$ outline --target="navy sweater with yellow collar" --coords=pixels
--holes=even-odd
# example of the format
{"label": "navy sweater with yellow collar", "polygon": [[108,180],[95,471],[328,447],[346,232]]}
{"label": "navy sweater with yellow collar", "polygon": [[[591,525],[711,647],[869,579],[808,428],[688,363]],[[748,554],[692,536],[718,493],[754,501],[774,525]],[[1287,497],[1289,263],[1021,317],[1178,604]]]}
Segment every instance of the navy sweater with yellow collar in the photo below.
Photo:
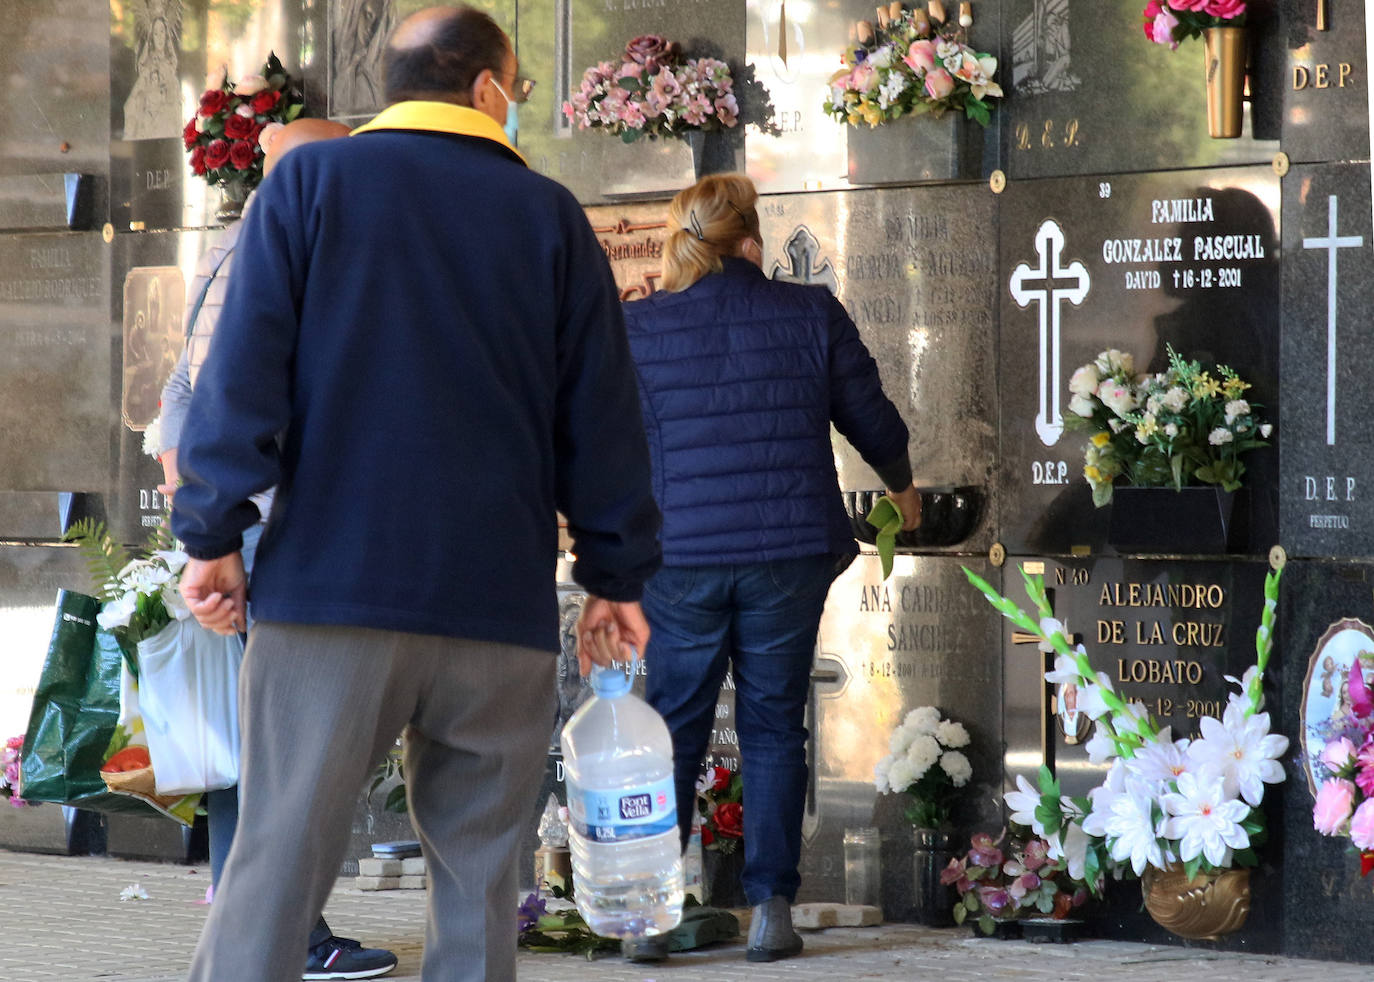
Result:
{"label": "navy sweater with yellow collar", "polygon": [[279,488],[250,583],[251,612],[260,620],[364,626],[557,649],[555,508],[568,518],[578,557],[573,576],[592,593],[618,600],[636,599],[660,558],[645,436],[615,283],[583,211],[567,189],[529,170],[493,121],[472,109],[418,101],[393,106],[349,137],[294,149],[262,184],[243,227],[223,312],[191,403],[180,449],[184,485],[176,494],[172,528],[193,557],[212,558],[232,552],[257,514],[248,497],[276,484]]}

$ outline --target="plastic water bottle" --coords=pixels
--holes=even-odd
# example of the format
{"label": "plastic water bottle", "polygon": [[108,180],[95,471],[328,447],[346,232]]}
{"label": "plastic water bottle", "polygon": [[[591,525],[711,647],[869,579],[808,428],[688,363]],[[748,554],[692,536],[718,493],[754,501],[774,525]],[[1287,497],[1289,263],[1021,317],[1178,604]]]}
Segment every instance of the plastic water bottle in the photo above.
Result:
{"label": "plastic water bottle", "polygon": [[591,679],[594,696],[572,715],[562,733],[570,827],[569,838],[578,910],[595,934],[624,938],[661,934],[680,922],[684,896],[683,868],[676,810],[671,739],[664,721],[652,708],[630,692],[630,679],[618,669],[598,668]]}

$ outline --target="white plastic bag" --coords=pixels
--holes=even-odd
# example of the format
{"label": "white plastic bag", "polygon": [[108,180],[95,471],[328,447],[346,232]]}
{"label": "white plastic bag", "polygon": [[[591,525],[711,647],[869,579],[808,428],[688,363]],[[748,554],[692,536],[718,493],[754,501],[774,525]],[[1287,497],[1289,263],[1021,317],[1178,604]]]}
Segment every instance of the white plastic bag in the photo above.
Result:
{"label": "white plastic bag", "polygon": [[139,642],[139,704],[159,795],[191,793],[229,788],[238,782],[239,742],[237,695],[239,669],[244,648],[238,635],[221,636],[205,629],[191,618],[172,623],[154,636]]}

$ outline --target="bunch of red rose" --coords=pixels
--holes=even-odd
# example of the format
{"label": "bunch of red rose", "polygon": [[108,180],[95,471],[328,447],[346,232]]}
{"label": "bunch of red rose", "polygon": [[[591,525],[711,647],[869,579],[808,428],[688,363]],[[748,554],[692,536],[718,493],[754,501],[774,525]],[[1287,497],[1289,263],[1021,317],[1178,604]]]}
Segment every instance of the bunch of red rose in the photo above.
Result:
{"label": "bunch of red rose", "polygon": [[729,854],[737,848],[743,837],[742,812],[742,776],[729,768],[717,766],[707,768],[697,784],[697,807],[702,819],[701,830],[703,847]]}
{"label": "bunch of red rose", "polygon": [[196,113],[184,127],[183,138],[192,171],[212,185],[240,185],[245,194],[258,185],[263,175],[262,137],[270,127],[283,125],[299,116],[304,102],[274,53],[270,54],[261,75],[250,75],[233,84],[222,69],[210,77]]}
{"label": "bunch of red rose", "polygon": [[1176,49],[1182,40],[1199,37],[1204,30],[1213,27],[1244,26],[1247,7],[1246,0],[1149,0],[1143,12],[1143,28],[1147,40]]}

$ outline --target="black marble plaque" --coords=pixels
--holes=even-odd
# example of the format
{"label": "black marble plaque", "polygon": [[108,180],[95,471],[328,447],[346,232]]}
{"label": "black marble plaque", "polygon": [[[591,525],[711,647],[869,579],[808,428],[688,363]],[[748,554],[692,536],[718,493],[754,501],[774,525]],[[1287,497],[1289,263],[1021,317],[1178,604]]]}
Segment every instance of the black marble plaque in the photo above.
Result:
{"label": "black marble plaque", "polygon": [[[1313,791],[1307,778],[1299,737],[1304,723],[1303,707],[1322,703],[1323,663],[1332,650],[1323,643],[1341,621],[1373,623],[1374,568],[1367,564],[1292,561],[1287,565],[1282,586],[1277,650],[1283,653],[1283,698],[1280,723],[1292,741],[1285,764],[1289,777],[1282,790],[1286,812],[1284,863],[1286,888],[1284,898],[1284,952],[1314,958],[1369,961],[1368,947],[1362,941],[1364,928],[1374,917],[1374,896],[1367,879],[1360,878],[1358,853],[1352,852],[1349,839],[1323,836],[1312,828]],[[1332,690],[1340,690],[1340,679],[1333,680]]]}
{"label": "black marble plaque", "polygon": [[29,542],[58,539],[61,533],[59,520],[60,512],[59,494],[50,492],[0,492],[0,540],[15,542]]}
{"label": "black marble plaque", "polygon": [[1008,91],[1005,158],[1010,178],[1123,172],[1269,161],[1279,148],[1277,110],[1282,98],[1277,23],[1263,13],[1266,3],[1250,3],[1253,45],[1251,76],[1253,100],[1247,103],[1243,136],[1238,139],[1213,139],[1208,136],[1202,40],[1187,41],[1175,52],[1149,41],[1143,36],[1141,0],[1006,0],[1003,16],[1003,87]]}
{"label": "black marble plaque", "polygon": [[8,175],[74,172],[104,175],[107,171],[109,77],[108,72],[108,5],[81,0],[18,0],[5,6],[4,50],[0,50],[0,104],[7,108],[0,116],[0,172]]}
{"label": "black marble plaque", "polygon": [[[1000,537],[1010,553],[1067,553],[1076,547],[1098,549],[1104,546],[1109,510],[1093,508],[1089,486],[1082,475],[1085,434],[1064,428],[1070,395],[1066,385],[1073,371],[1110,347],[1133,354],[1137,372],[1162,370],[1167,364],[1166,343],[1189,359],[1229,364],[1254,386],[1247,394],[1269,420],[1278,422],[1278,180],[1269,167],[1259,167],[1011,183],[1000,204],[1002,300],[1000,324]],[[1262,552],[1275,541],[1277,452],[1271,446],[1246,455],[1246,484],[1251,490],[1249,549]],[[1255,257],[1230,260],[1211,258],[1219,253]]]}
{"label": "black marble plaque", "polygon": [[[984,515],[967,538],[948,548],[982,553],[991,543],[991,507],[995,451],[995,243],[986,231],[993,226],[997,200],[985,186],[767,196],[759,205],[765,248],[764,271],[776,279],[826,285],[843,301],[878,366],[884,390],[899,409],[911,432],[910,451],[916,484],[923,488],[973,487],[981,493]],[[881,490],[881,482],[845,439],[834,435],[841,487],[848,491]]]}
{"label": "black marble plaque", "polygon": [[1001,632],[998,615],[966,581],[960,562],[997,585],[1002,578],[985,560],[963,561],[950,557],[898,556],[892,576],[884,582],[877,557],[865,554],[832,584],[820,630],[813,697],[811,785],[805,814],[801,900],[834,900],[844,896],[842,836],[846,827],[876,825],[883,833],[883,908],[888,919],[908,918],[912,908],[911,826],[903,816],[908,796],[876,793],[873,768],[889,751],[890,734],[910,710],[928,704],[939,708],[943,716],[964,723],[972,739],[965,751],[974,773],[956,804],[954,820],[960,834],[1001,828],[1002,734],[1002,664],[993,654]]}
{"label": "black marble plaque", "polygon": [[[524,73],[538,82],[530,101],[520,109],[519,149],[534,168],[566,185],[585,203],[606,200],[608,189],[615,195],[655,194],[668,196],[693,180],[689,172],[678,170],[685,177],[677,187],[666,187],[653,162],[640,159],[646,154],[627,153],[619,137],[599,130],[580,130],[564,116],[560,108],[576,90],[587,67],[606,61],[616,62],[628,41],[642,34],[657,34],[680,44],[686,57],[714,57],[729,63],[738,89],[746,69],[744,4],[731,0],[687,0],[678,3],[652,0],[518,0],[517,52]],[[744,168],[745,123],[719,135],[708,168],[715,172]],[[515,23],[515,15],[503,20],[499,11],[491,11],[500,23]],[[741,105],[741,119],[746,118],[746,104]]]}
{"label": "black marble plaque", "polygon": [[0,491],[102,490],[109,467],[109,394],[111,382],[111,348],[106,309],[109,286],[110,250],[97,233],[11,235],[0,239],[0,347],[6,354],[0,361],[0,446]]}
{"label": "black marble plaque", "polygon": [[[1174,562],[1119,559],[1040,559],[1016,559],[1003,575],[1004,595],[1029,612],[1034,611],[1016,567],[1044,576],[1054,611],[1074,641],[1084,645],[1095,670],[1107,673],[1119,695],[1143,702],[1158,724],[1169,725],[1175,738],[1197,734],[1201,716],[1220,716],[1233,689],[1224,676],[1240,677],[1255,660],[1254,638],[1263,608],[1263,582],[1269,567],[1261,562]],[[1051,687],[1042,676],[1053,664],[1053,656],[1040,652],[1035,641],[1006,621],[1003,625],[1006,761],[1009,790],[1018,774],[1034,784],[1041,763],[1051,766],[1067,795],[1083,795],[1102,781],[1108,768],[1090,762],[1083,745],[1092,732],[1064,686]],[[1219,943],[1228,950],[1279,951],[1284,871],[1282,792],[1270,792],[1264,804],[1270,839],[1260,852],[1262,865],[1254,875],[1253,907],[1243,930]],[[1141,911],[1138,882],[1109,883],[1107,901],[1091,905],[1088,914],[1100,935],[1157,943],[1180,943]],[[1265,685],[1271,711],[1284,704],[1288,688],[1275,655]],[[1273,729],[1281,727],[1275,710]]]}
{"label": "black marble plaque", "polygon": [[1359,0],[1281,0],[1286,62],[1282,147],[1293,161],[1310,162],[1366,159],[1369,154],[1368,78],[1366,56],[1364,3]]}
{"label": "black marble plaque", "polygon": [[1348,557],[1374,554],[1374,500],[1370,496],[1370,465],[1374,460],[1374,437],[1366,422],[1368,374],[1363,367],[1374,353],[1364,325],[1374,299],[1374,243],[1370,223],[1369,165],[1314,165],[1294,168],[1284,180],[1283,338],[1285,410],[1282,421],[1285,447],[1280,488],[1282,541],[1295,555]]}

